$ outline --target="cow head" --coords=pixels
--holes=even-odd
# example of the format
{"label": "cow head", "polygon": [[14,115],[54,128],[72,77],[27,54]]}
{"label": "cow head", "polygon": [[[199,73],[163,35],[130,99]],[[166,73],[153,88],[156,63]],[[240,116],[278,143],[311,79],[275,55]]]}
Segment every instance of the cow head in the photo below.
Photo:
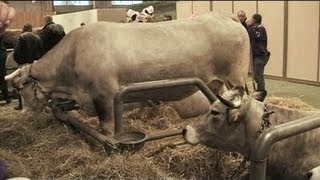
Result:
{"label": "cow head", "polygon": [[136,22],[145,23],[150,22],[154,17],[154,10],[153,6],[149,6],[145,8],[144,8],[141,13],[138,12],[131,9],[130,9],[126,12],[127,20],[128,23]]}
{"label": "cow head", "polygon": [[262,116],[264,112],[264,104],[248,95],[245,93],[245,89],[241,87],[235,87],[225,92],[221,96],[217,95],[218,99],[209,107],[209,112],[199,120],[186,127],[186,131],[184,137],[187,142],[191,144],[196,144],[200,143],[210,147],[217,148],[226,151],[236,151],[244,154],[248,153],[249,150],[256,137],[257,131],[259,130]]}
{"label": "cow head", "polygon": [[139,14],[140,13],[131,9],[129,9],[126,13],[127,19],[127,23],[136,22],[137,22]]}
{"label": "cow head", "polygon": [[49,99],[48,98],[42,87],[38,84],[37,80],[33,78],[30,74],[30,71],[31,65],[26,65],[18,69],[9,75],[8,74],[5,78],[6,81],[12,81],[12,83],[13,87],[17,89],[21,95],[23,108],[23,113],[28,112],[33,112],[38,113],[42,111],[45,107],[47,104]]}

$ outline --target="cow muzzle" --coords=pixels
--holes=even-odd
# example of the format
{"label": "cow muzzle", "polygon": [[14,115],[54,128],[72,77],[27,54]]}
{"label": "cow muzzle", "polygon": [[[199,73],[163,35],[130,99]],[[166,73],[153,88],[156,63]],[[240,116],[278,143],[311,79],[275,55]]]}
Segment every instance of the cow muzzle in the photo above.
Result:
{"label": "cow muzzle", "polygon": [[184,138],[189,144],[195,145],[199,143],[199,140],[198,133],[197,133],[195,128],[190,125],[187,125],[185,129],[184,130],[184,134],[183,132]]}

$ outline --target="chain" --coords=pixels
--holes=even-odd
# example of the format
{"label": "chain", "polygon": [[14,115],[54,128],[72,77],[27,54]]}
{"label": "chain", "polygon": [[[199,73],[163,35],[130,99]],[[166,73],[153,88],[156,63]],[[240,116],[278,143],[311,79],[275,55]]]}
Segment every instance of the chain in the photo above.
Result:
{"label": "chain", "polygon": [[260,129],[257,133],[257,134],[261,134],[265,128],[266,129],[269,128],[271,126],[271,122],[269,120],[269,116],[275,112],[273,111],[271,111],[269,112],[266,105],[265,104],[264,110],[264,114],[263,112],[262,119]]}
{"label": "chain", "polygon": [[[269,120],[270,115],[274,113],[274,111],[268,111],[266,104],[264,107],[264,112],[262,116],[262,119],[260,129],[257,133],[258,134],[262,133],[264,129],[266,129],[270,127],[271,126],[271,122]],[[228,180],[233,180],[238,177],[243,173],[246,168],[247,159],[245,156],[242,161],[237,168],[238,169],[235,169],[231,176],[226,178]]]}

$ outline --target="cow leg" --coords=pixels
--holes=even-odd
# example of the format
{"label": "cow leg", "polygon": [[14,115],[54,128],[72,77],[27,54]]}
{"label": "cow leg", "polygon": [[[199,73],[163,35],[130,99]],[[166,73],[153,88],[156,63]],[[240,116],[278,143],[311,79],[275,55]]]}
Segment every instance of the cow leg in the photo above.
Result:
{"label": "cow leg", "polygon": [[113,99],[107,99],[100,97],[101,98],[97,97],[99,98],[95,98],[93,102],[94,102],[94,106],[99,118],[100,127],[104,135],[108,136],[112,136],[113,135],[114,123],[114,115],[113,108],[114,110],[113,103]]}

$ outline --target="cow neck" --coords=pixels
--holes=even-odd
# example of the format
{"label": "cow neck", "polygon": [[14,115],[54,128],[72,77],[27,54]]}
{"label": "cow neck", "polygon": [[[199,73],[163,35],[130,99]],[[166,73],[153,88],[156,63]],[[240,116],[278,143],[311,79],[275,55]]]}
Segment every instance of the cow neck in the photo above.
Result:
{"label": "cow neck", "polygon": [[[46,97],[47,98],[49,98],[50,94],[49,96],[49,93],[45,92],[41,86],[40,86],[38,81],[37,78],[35,78],[32,74],[32,70],[31,70],[33,66],[33,64],[30,64],[29,69],[28,77],[31,79],[33,86],[38,88],[40,92],[44,94]],[[35,95],[37,90],[36,88],[33,88],[35,92],[34,91]]]}
{"label": "cow neck", "polygon": [[274,113],[274,111],[269,111],[267,107],[267,104],[264,104],[264,112],[261,119],[262,121],[261,120],[260,130],[257,131],[257,136],[259,136],[264,130],[269,128],[271,125],[270,119],[270,115]]}
{"label": "cow neck", "polygon": [[30,64],[29,68],[28,72],[29,70],[28,75],[28,76],[32,81],[32,82],[37,84],[38,82],[37,83],[37,78],[32,75],[32,70],[33,64]]}
{"label": "cow neck", "polygon": [[261,125],[263,121],[263,117],[265,113],[266,107],[265,109],[265,105],[263,105],[264,109],[264,111],[261,111],[261,106],[257,104],[251,104],[249,109],[252,109],[248,111],[244,121],[245,129],[245,147],[246,147],[244,155],[248,157],[250,156],[250,153],[256,142],[258,132],[261,130]]}

